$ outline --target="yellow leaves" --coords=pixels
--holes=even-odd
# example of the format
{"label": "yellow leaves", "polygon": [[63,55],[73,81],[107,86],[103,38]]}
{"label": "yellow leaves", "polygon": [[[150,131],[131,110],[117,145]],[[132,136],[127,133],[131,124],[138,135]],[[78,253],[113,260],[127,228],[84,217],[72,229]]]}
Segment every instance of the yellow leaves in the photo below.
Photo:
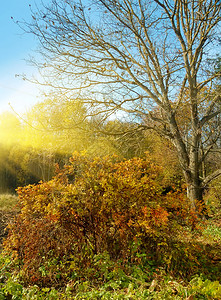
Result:
{"label": "yellow leaves", "polygon": [[[161,197],[158,182],[153,179],[157,176],[158,168],[148,159],[134,158],[129,160],[119,161],[117,157],[91,158],[84,153],[74,153],[70,161],[70,165],[66,166],[61,171],[57,165],[57,174],[53,180],[46,182],[42,182],[37,185],[30,185],[26,187],[17,189],[22,207],[22,215],[46,215],[55,214],[66,208],[69,214],[74,217],[78,214],[88,214],[92,211],[103,217],[104,213],[113,214],[120,211],[124,215],[131,215],[136,219],[139,215],[147,218],[147,211],[145,214],[145,209],[149,208],[148,218],[152,218],[152,225],[160,226],[167,222],[167,213],[163,210],[157,209],[150,211],[150,207],[154,207],[154,202],[160,202]],[[129,217],[130,221],[125,219],[123,223],[128,223],[129,227],[137,222]],[[115,225],[119,225],[121,221],[118,214],[118,220],[115,220]]]}
{"label": "yellow leaves", "polygon": [[[166,244],[161,244],[164,238],[177,230],[174,226],[177,216],[173,213],[173,223],[171,224],[168,211],[174,210],[182,214],[181,205],[184,197],[178,193],[173,193],[163,196],[157,179],[159,170],[149,159],[134,158],[130,160],[119,161],[117,157],[92,158],[84,154],[75,153],[70,160],[70,164],[62,169],[57,168],[57,174],[51,181],[41,182],[37,185],[31,185],[18,189],[21,209],[21,213],[15,223],[10,225],[6,248],[10,251],[16,251],[23,264],[22,268],[27,277],[36,276],[41,280],[51,280],[52,276],[39,277],[39,267],[43,255],[50,259],[50,250],[55,258],[63,259],[71,272],[79,267],[78,263],[79,258],[84,266],[90,265],[90,258],[94,255],[108,251],[111,256],[126,259],[131,256],[131,242],[138,241],[146,250],[149,244],[154,243],[159,253]],[[69,257],[75,257],[73,264]],[[52,265],[49,274],[54,270]]]}
{"label": "yellow leaves", "polygon": [[150,223],[150,220],[138,220],[137,225],[145,230],[146,233],[153,232],[153,229]]}

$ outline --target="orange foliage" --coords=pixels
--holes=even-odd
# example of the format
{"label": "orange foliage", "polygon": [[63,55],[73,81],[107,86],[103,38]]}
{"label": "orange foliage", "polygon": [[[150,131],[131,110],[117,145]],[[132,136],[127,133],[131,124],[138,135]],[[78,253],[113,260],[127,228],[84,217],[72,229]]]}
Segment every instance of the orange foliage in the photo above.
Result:
{"label": "orange foliage", "polygon": [[183,213],[179,201],[174,203],[174,195],[162,196],[160,184],[157,179],[161,169],[153,164],[148,155],[145,159],[135,158],[130,160],[120,161],[115,157],[95,158],[91,159],[85,155],[76,154],[70,159],[70,164],[61,171],[57,165],[57,175],[50,181],[18,188],[19,201],[21,212],[9,229],[9,234],[5,244],[5,249],[15,254],[21,264],[23,279],[30,283],[40,282],[44,285],[52,284],[58,284],[67,278],[71,278],[82,266],[89,266],[93,255],[107,251],[112,258],[128,259],[131,255],[130,246],[138,237],[145,242],[149,239],[157,239],[163,233],[169,233],[171,229],[170,221],[171,217],[170,209],[173,209],[179,213]]}

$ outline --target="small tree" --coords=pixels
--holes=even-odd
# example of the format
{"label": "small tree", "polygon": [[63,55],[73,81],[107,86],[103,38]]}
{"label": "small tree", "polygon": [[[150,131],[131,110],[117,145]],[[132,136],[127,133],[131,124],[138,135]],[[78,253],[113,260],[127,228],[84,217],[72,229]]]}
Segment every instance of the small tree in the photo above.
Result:
{"label": "small tree", "polygon": [[[203,201],[203,192],[208,183],[221,174],[221,168],[203,177],[202,165],[213,148],[220,134],[219,130],[209,131],[209,125],[215,119],[218,125],[220,121],[220,94],[214,90],[215,79],[221,75],[219,71],[215,72],[210,60],[218,50],[215,37],[219,34],[220,12],[220,0],[134,0],[105,0],[91,1],[53,0],[50,4],[32,11],[33,22],[23,24],[26,30],[37,36],[40,42],[40,51],[44,60],[36,63],[42,72],[45,81],[41,83],[52,87],[55,93],[62,94],[68,100],[82,101],[87,107],[89,117],[100,115],[98,126],[112,115],[128,118],[132,116],[132,123],[137,124],[136,130],[153,129],[168,138],[175,146],[187,186],[188,196],[194,209],[196,205],[196,200]],[[187,114],[186,124],[182,124],[185,119],[179,117],[184,109]],[[157,115],[151,112],[158,110]]]}

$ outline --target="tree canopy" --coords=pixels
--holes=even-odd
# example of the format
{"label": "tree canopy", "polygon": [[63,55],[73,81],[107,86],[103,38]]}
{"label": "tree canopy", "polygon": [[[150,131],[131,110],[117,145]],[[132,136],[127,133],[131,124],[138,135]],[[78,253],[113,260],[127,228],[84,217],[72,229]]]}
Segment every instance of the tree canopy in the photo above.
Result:
{"label": "tree canopy", "polygon": [[[111,116],[129,120],[136,126],[135,130],[153,129],[170,140],[175,146],[187,186],[188,196],[194,208],[196,200],[202,200],[204,190],[209,182],[221,174],[221,169],[217,169],[213,174],[206,174],[203,170],[203,165],[212,149],[217,146],[217,142],[220,138],[220,94],[217,90],[216,79],[220,77],[220,69],[214,69],[215,64],[211,63],[219,49],[218,36],[220,29],[220,10],[221,6],[219,0],[149,0],[106,0],[90,1],[55,0],[36,9],[31,8],[33,21],[29,23],[19,23],[25,30],[34,34],[39,39],[40,45],[39,51],[44,60],[34,62],[39,68],[45,81],[38,83],[52,87],[55,96],[62,95],[64,101],[80,102],[86,106],[88,119],[97,115],[97,128]],[[125,130],[118,127],[118,134]],[[215,123],[215,130],[210,127]]]}

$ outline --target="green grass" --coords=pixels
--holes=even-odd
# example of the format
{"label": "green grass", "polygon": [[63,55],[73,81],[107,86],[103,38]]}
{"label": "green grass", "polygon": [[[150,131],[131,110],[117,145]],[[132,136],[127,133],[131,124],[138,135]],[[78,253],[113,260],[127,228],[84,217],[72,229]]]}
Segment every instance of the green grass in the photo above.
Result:
{"label": "green grass", "polygon": [[214,224],[209,224],[203,232],[203,234],[205,238],[209,238],[215,241],[216,242],[221,242],[221,227],[219,227]]}
{"label": "green grass", "polygon": [[195,276],[190,282],[185,284],[184,282],[175,280],[166,274],[163,276],[154,280],[149,284],[140,284],[135,281],[137,280],[130,279],[127,283],[120,280],[116,281],[109,281],[100,286],[95,287],[89,281],[79,282],[71,282],[62,290],[57,290],[54,288],[41,288],[36,285],[25,287],[19,282],[18,278],[12,276],[7,273],[0,273],[7,279],[4,283],[0,283],[0,300],[8,299],[29,300],[77,300],[120,300],[124,299],[131,300],[170,300],[188,300],[186,299],[216,300],[221,299],[221,286],[219,282],[201,278],[201,276]]}
{"label": "green grass", "polygon": [[0,211],[9,212],[14,211],[15,209],[15,207],[17,203],[17,199],[18,199],[16,195],[8,194],[1,194],[0,197]]}

